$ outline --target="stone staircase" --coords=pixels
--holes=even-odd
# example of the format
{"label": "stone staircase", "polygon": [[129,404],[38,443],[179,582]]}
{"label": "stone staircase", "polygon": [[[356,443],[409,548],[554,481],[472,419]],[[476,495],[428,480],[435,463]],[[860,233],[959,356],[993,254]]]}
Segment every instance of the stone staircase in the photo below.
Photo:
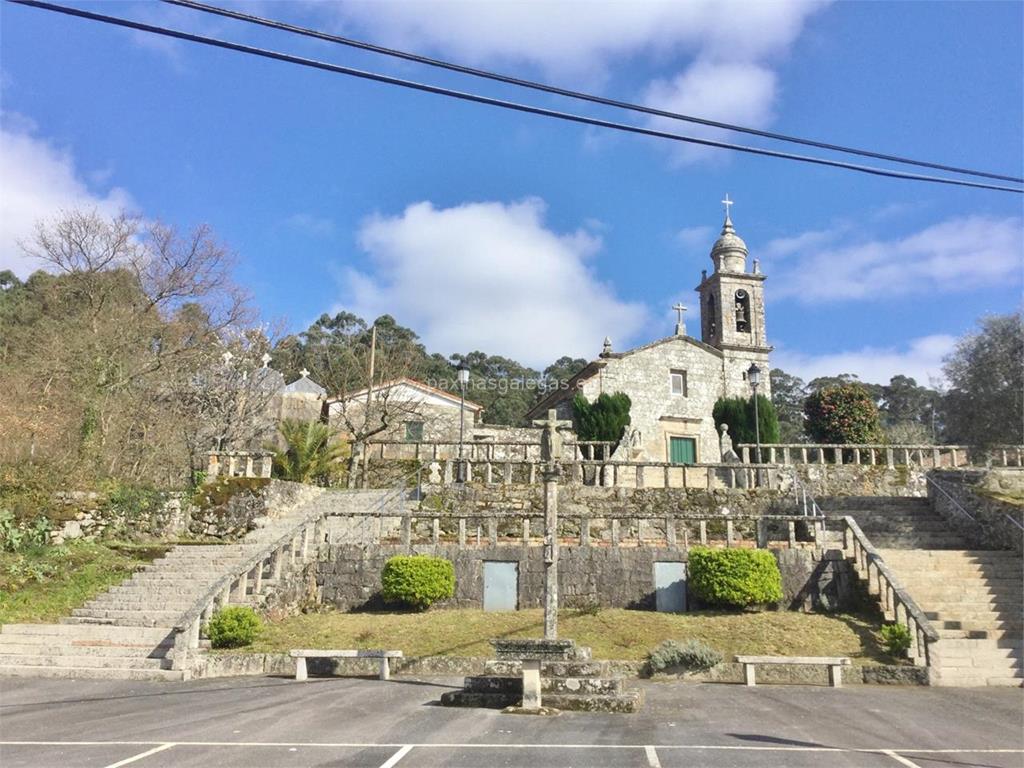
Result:
{"label": "stone staircase", "polygon": [[[121,584],[96,597],[56,624],[8,624],[0,628],[0,676],[118,679],[180,680],[187,678],[187,670],[173,664],[177,625],[221,580],[237,576],[221,594],[217,605],[250,603],[275,586],[316,553],[317,542],[301,532],[310,530],[310,520],[335,506],[352,503],[355,499],[342,493],[326,493],[258,521],[259,527],[233,545],[178,545]],[[271,555],[267,549],[290,535],[290,541]],[[247,562],[266,552],[267,556],[243,574]]]}
{"label": "stone staircase", "polygon": [[928,647],[935,684],[958,686],[1024,685],[1024,574],[1021,557],[1016,552],[1003,550],[974,550],[933,511],[927,499],[895,497],[843,498],[826,502],[829,517],[848,515],[854,518],[881,557],[941,636]]}
{"label": "stone staircase", "polygon": [[941,638],[929,647],[935,683],[949,686],[1024,685],[1024,649],[1021,644],[1024,633],[1024,610],[1022,559],[1015,552],[1003,551],[897,549],[888,548],[878,550],[885,561],[896,574],[938,632]]}

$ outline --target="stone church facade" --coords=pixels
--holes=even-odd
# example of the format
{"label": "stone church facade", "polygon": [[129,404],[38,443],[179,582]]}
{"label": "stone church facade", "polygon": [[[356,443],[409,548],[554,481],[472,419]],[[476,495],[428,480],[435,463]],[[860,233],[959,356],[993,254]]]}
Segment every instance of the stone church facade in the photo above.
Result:
{"label": "stone church facade", "polygon": [[715,403],[721,397],[751,397],[752,391],[746,372],[754,362],[762,371],[759,393],[770,397],[769,355],[772,350],[767,341],[765,326],[764,280],[756,260],[748,271],[748,249],[734,228],[727,210],[721,234],[711,249],[712,273],[703,272],[698,287],[701,320],[699,340],[687,334],[681,314],[673,335],[624,352],[614,352],[608,338],[600,355],[568,382],[568,387],[556,390],[543,399],[527,415],[527,419],[538,418],[553,407],[561,418],[572,418],[572,397],[579,391],[592,401],[602,393],[625,393],[631,400],[631,424],[614,458],[621,460],[686,463],[720,462],[719,436],[711,414]]}

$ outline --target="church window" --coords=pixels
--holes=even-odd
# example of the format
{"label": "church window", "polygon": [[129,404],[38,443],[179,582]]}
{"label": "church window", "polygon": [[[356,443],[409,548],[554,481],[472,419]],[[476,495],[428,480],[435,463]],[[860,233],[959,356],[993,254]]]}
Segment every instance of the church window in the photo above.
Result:
{"label": "church window", "polygon": [[713,295],[709,295],[707,302],[707,311],[709,335],[713,337],[716,332],[716,325],[717,317],[716,319],[715,301]]}
{"label": "church window", "polygon": [[685,370],[672,370],[670,373],[670,384],[671,394],[676,395],[688,396],[687,383],[687,374]]}
{"label": "church window", "polygon": [[750,301],[748,293],[742,289],[738,289],[735,294],[735,308],[736,332],[746,333],[750,333]]}
{"label": "church window", "polygon": [[405,437],[406,441],[415,442],[423,442],[424,422],[420,421],[407,421],[405,424]]}

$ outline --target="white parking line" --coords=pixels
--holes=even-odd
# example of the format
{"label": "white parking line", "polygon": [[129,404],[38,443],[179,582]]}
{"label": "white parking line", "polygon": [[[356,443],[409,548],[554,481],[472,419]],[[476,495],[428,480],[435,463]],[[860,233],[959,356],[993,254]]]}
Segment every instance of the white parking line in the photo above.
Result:
{"label": "white parking line", "polygon": [[146,751],[105,766],[105,768],[119,768],[147,757],[154,754],[161,752],[176,745],[173,743],[165,743]]}
{"label": "white parking line", "polygon": [[412,745],[406,745],[402,747],[385,762],[379,768],[392,768],[407,754],[413,749]]}
{"label": "white parking line", "polygon": [[891,750],[882,750],[881,753],[895,760],[908,768],[922,768],[918,764],[898,754]]}
{"label": "white parking line", "polygon": [[648,763],[651,768],[662,768],[660,761],[655,748],[652,746],[648,745],[644,747]]}

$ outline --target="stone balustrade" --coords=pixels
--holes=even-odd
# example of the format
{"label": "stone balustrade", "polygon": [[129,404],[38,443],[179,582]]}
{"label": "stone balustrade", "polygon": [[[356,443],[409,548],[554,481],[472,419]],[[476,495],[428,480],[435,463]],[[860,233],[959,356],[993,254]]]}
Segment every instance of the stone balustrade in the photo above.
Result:
{"label": "stone balustrade", "polygon": [[247,604],[250,600],[265,594],[268,588],[281,586],[283,576],[315,558],[319,544],[326,539],[326,523],[322,508],[306,516],[287,533],[271,543],[261,546],[256,553],[231,569],[229,573],[214,583],[208,590],[175,624],[174,648],[172,669],[188,669],[191,654],[199,647],[202,629],[215,612],[232,604]]}
{"label": "stone balustrade", "polygon": [[[898,466],[909,466],[927,468],[952,468],[972,466],[1024,467],[1024,446],[998,446],[984,451],[964,445],[874,444],[762,444],[760,462],[772,465],[819,464],[872,466],[879,465],[891,468]],[[740,444],[738,447],[742,463],[752,463],[758,448],[752,444]]]}
{"label": "stone balustrade", "polygon": [[[674,513],[640,515],[626,511],[618,513],[584,514],[560,514],[557,537],[563,546],[632,547],[655,547],[686,550],[693,546],[711,546],[763,548],[822,548],[825,542],[827,519],[797,515],[708,514]],[[470,514],[452,514],[432,513],[420,510],[381,514],[350,514],[337,524],[331,521],[328,544],[398,544],[407,548],[420,545],[456,544],[460,548],[471,548],[541,546],[545,543],[544,515],[523,510],[483,511]]]}
{"label": "stone balustrade", "polygon": [[852,517],[846,515],[842,519],[844,526],[844,553],[853,558],[856,571],[867,583],[869,594],[878,596],[883,612],[887,619],[897,622],[908,629],[911,639],[908,655],[917,666],[931,666],[929,645],[939,639],[939,635],[915,601],[906,592]]}
{"label": "stone balustrade", "polygon": [[212,451],[208,454],[207,481],[212,480],[218,477],[271,478],[273,453],[266,451]]}
{"label": "stone balustrade", "polygon": [[[779,489],[785,475],[776,467],[756,467],[730,463],[676,464],[665,462],[642,462],[577,460],[561,462],[560,483],[564,484],[636,489],[647,488],[671,488],[701,490],[752,488]],[[543,481],[544,462],[529,460],[472,460],[442,459],[424,462],[423,481],[426,485],[451,485],[456,482],[489,485],[532,485]]]}
{"label": "stone balustrade", "polygon": [[[438,441],[369,441],[368,446],[368,455],[371,460],[408,460],[431,461],[456,460],[460,459],[460,442]],[[475,463],[508,461],[529,462],[540,462],[540,442],[510,441],[474,441],[461,443],[461,458]],[[569,460],[609,460],[614,453],[617,443],[600,441],[567,441],[565,447]]]}

